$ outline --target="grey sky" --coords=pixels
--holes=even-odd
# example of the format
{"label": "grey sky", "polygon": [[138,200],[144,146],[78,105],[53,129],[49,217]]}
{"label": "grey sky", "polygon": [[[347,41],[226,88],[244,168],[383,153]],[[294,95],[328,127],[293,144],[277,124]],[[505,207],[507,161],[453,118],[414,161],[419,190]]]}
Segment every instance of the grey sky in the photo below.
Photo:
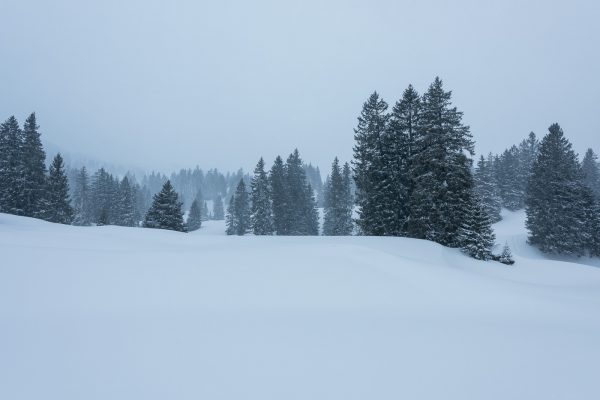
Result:
{"label": "grey sky", "polygon": [[286,155],[296,146],[305,160],[327,169],[334,155],[350,160],[357,116],[365,99],[375,89],[392,105],[410,82],[422,93],[437,74],[454,93],[454,102],[465,114],[464,121],[471,126],[478,152],[498,151],[526,136],[531,129],[541,136],[552,122],[559,122],[580,153],[590,146],[600,152],[600,52],[600,7],[596,1],[312,1],[238,1],[56,0],[50,1],[2,0],[0,31],[0,119],[15,113],[21,123],[29,112],[36,110],[45,139],[69,151],[75,151],[112,162],[162,170],[185,167],[251,168],[262,154],[270,164],[276,154]]}

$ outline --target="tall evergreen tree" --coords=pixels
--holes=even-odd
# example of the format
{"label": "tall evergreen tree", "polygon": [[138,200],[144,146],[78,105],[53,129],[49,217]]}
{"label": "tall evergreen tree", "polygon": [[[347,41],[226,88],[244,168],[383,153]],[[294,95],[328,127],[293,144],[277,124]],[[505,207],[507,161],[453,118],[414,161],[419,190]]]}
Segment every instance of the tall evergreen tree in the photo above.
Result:
{"label": "tall evergreen tree", "polygon": [[204,221],[208,221],[209,219],[209,215],[208,206],[206,201],[202,201],[201,206],[201,210],[200,208],[201,214],[201,220]]}
{"label": "tall evergreen tree", "polygon": [[318,235],[318,218],[317,207],[312,186],[307,181],[301,158],[296,148],[293,153],[289,155],[285,167],[285,184],[287,196],[285,220],[287,227],[287,234],[292,235]]}
{"label": "tall evergreen tree", "polygon": [[116,206],[118,218],[115,222],[118,225],[131,227],[136,226],[138,222],[135,217],[135,201],[132,187],[127,176],[125,176],[120,183],[118,189],[118,201]]}
{"label": "tall evergreen tree", "polygon": [[582,162],[582,171],[584,175],[584,182],[592,191],[595,197],[600,200],[600,166],[598,163],[598,157],[591,148],[587,150]]}
{"label": "tall evergreen tree", "polygon": [[224,220],[225,216],[224,215],[224,209],[223,200],[221,196],[222,195],[218,195],[214,198],[213,205],[213,219],[216,220]]}
{"label": "tall evergreen tree", "polygon": [[273,225],[272,207],[269,180],[266,172],[263,158],[261,157],[254,171],[254,176],[251,182],[251,222],[254,235],[272,235],[274,230]]}
{"label": "tall evergreen tree", "polygon": [[461,224],[459,231],[459,241],[462,251],[473,258],[481,260],[490,260],[493,258],[492,251],[494,244],[495,236],[491,227],[491,223],[488,215],[481,203],[481,199],[477,195],[472,195],[465,207],[466,211],[464,219]]}
{"label": "tall evergreen tree", "polygon": [[364,104],[358,122],[354,137],[356,143],[354,147],[354,177],[357,189],[357,201],[359,208],[359,215],[358,224],[363,234],[370,235],[380,235],[385,233],[382,210],[375,195],[375,185],[383,178],[380,170],[382,149],[383,143],[381,139],[386,130],[389,117],[386,112],[388,107],[387,103],[379,97],[378,93],[374,92]]}
{"label": "tall evergreen tree", "polygon": [[288,203],[288,195],[286,181],[286,173],[284,164],[281,157],[278,155],[270,171],[269,179],[272,203],[273,221],[274,232],[278,235],[285,235],[289,234],[289,228],[287,215]]}
{"label": "tall evergreen tree", "polygon": [[22,151],[23,177],[23,214],[27,216],[39,217],[42,212],[45,184],[45,176],[46,172],[45,159],[46,156],[40,139],[39,126],[37,125],[35,113],[32,113],[27,119],[24,125],[23,134],[23,147]]}
{"label": "tall evergreen tree", "polygon": [[354,205],[353,186],[353,182],[352,173],[349,163],[345,162],[342,171],[342,176],[344,188],[344,192],[345,204],[347,214],[344,219],[345,221],[345,225],[343,229],[344,232],[348,232],[348,234],[352,234],[354,230],[353,213]]}
{"label": "tall evergreen tree", "polygon": [[168,179],[163,186],[162,190],[153,197],[153,202],[145,217],[144,223],[144,227],[151,228],[171,230],[184,232],[185,228],[181,208],[182,204],[179,200],[178,195],[174,190]]}
{"label": "tall evergreen tree", "polygon": [[24,179],[22,157],[23,143],[22,132],[17,121],[14,116],[10,116],[0,127],[0,212],[2,212],[19,215],[23,215],[25,211],[24,186]]}
{"label": "tall evergreen tree", "polygon": [[74,216],[73,225],[86,226],[90,225],[92,221],[91,206],[90,202],[91,200],[90,196],[89,177],[87,171],[84,165],[79,171],[76,178],[73,193],[73,200]]}
{"label": "tall evergreen tree", "polygon": [[244,235],[249,232],[251,228],[250,211],[249,196],[243,179],[241,179],[232,198],[228,209],[227,228],[226,234],[231,235]]}
{"label": "tall evergreen tree", "polygon": [[202,222],[200,209],[197,198],[192,202],[187,219],[187,230],[191,232],[200,229]]}
{"label": "tall evergreen tree", "polygon": [[501,220],[500,212],[501,210],[501,200],[497,192],[497,187],[493,170],[491,153],[487,160],[487,162],[482,155],[479,161],[478,161],[474,176],[475,182],[475,191],[481,202],[484,210],[493,224]]}
{"label": "tall evergreen tree", "polygon": [[579,164],[570,142],[565,138],[562,130],[558,124],[554,124],[549,127],[549,132],[542,140],[539,149],[539,154],[533,165],[532,173],[528,185],[526,202],[527,206],[526,212],[527,216],[526,225],[529,232],[529,242],[538,247],[544,252],[562,254],[583,255],[589,242],[586,235],[587,229],[586,196],[585,186]]}
{"label": "tall evergreen tree", "polygon": [[73,210],[70,204],[69,193],[69,188],[64,166],[63,160],[59,152],[55,157],[50,167],[46,185],[46,196],[44,208],[44,217],[47,221],[64,224],[70,224],[73,219]]}
{"label": "tall evergreen tree", "polygon": [[324,211],[323,234],[329,236],[335,236],[350,235],[352,232],[351,217],[351,208],[349,208],[347,183],[340,167],[337,156],[333,161],[331,172],[324,189],[325,198]]}
{"label": "tall evergreen tree", "polygon": [[417,134],[414,141],[414,150],[411,160],[411,176],[414,185],[409,204],[410,215],[407,227],[410,235],[417,238],[432,240],[445,245],[454,247],[458,246],[458,231],[465,216],[464,204],[468,203],[473,186],[471,170],[473,147],[469,127],[462,124],[462,112],[451,106],[451,91],[445,92],[441,80],[437,77],[423,97],[421,104]]}

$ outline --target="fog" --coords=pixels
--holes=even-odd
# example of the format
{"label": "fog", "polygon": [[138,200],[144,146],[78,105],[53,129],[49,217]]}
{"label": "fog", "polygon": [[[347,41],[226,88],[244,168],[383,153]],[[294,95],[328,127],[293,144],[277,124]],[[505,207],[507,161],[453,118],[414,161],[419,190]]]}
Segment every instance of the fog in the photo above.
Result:
{"label": "fog", "polygon": [[0,119],[14,114],[22,123],[29,112],[36,111],[44,139],[62,149],[113,163],[163,171],[194,166],[225,169],[252,168],[261,155],[270,163],[277,154],[286,155],[297,146],[305,160],[326,170],[335,155],[346,161],[352,156],[353,132],[363,101],[376,89],[391,106],[410,82],[422,93],[437,74],[454,94],[454,104],[465,113],[464,122],[472,127],[477,153],[497,152],[525,137],[531,130],[542,136],[552,122],[559,122],[579,153],[590,147],[600,152],[599,80],[600,8],[595,1],[550,2],[505,0],[501,1],[195,1],[111,0],[88,2],[72,0],[36,1],[2,0],[0,31]]}

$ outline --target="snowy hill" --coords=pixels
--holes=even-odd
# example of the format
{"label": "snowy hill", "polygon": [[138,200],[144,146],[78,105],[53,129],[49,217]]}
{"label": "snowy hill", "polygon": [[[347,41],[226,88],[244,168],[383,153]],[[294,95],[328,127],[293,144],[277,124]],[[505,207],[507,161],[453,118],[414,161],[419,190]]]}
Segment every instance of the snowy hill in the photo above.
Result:
{"label": "snowy hill", "polygon": [[600,355],[600,270],[598,260],[548,260],[525,243],[522,213],[506,213],[496,228],[499,243],[509,242],[517,263],[511,268],[495,262],[479,262],[431,242],[402,238],[345,237],[224,237],[222,223],[208,222],[200,231],[189,234],[135,228],[62,226],[0,213],[0,399],[336,399],[597,399]]}

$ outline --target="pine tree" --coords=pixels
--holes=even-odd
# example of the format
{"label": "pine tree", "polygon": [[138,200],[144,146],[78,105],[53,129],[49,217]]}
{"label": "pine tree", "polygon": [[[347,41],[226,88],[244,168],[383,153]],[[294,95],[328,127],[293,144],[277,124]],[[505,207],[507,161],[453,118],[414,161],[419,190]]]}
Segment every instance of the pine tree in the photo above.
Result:
{"label": "pine tree", "polygon": [[87,226],[91,224],[92,218],[91,212],[89,178],[87,171],[84,165],[78,173],[75,182],[75,186],[73,192],[73,199],[74,217],[73,224],[80,226]]}
{"label": "pine tree", "polygon": [[375,193],[375,184],[382,179],[380,168],[382,149],[383,144],[381,137],[386,131],[389,117],[386,111],[388,107],[387,103],[381,99],[375,91],[364,104],[358,122],[354,137],[356,143],[354,147],[354,177],[357,189],[357,201],[359,208],[359,218],[357,222],[363,234],[370,235],[381,235],[385,232],[382,212],[384,208],[379,206]]}
{"label": "pine tree", "polygon": [[0,212],[2,212],[19,215],[23,215],[25,211],[24,184],[23,161],[23,135],[18,123],[14,116],[10,116],[0,127]]}
{"label": "pine tree", "polygon": [[217,195],[214,200],[213,203],[213,219],[216,220],[224,220],[225,218],[224,213],[224,209],[223,200],[221,196]]}
{"label": "pine tree", "polygon": [[254,171],[254,176],[251,182],[251,222],[254,235],[273,235],[273,223],[271,197],[269,180],[264,168],[265,166],[263,158],[261,157]]}
{"label": "pine tree", "polygon": [[589,242],[586,236],[587,230],[586,195],[585,187],[581,170],[576,155],[572,149],[571,143],[565,138],[562,130],[558,124],[554,124],[549,127],[549,132],[542,140],[539,149],[539,155],[533,165],[532,172],[528,185],[526,204],[526,212],[527,216],[526,225],[529,232],[529,242],[547,253],[578,255],[584,255]]}
{"label": "pine tree", "polygon": [[284,171],[285,172],[284,179],[286,194],[285,222],[286,226],[286,234],[293,235],[318,235],[318,218],[317,207],[312,187],[307,181],[302,162],[297,148],[287,159]]}
{"label": "pine tree", "polygon": [[64,224],[70,224],[73,219],[73,210],[70,204],[69,195],[69,188],[66,174],[64,168],[63,160],[59,152],[55,157],[50,167],[46,185],[46,195],[44,209],[45,207],[44,217],[47,221]]}
{"label": "pine tree", "polygon": [[498,160],[496,170],[499,193],[501,197],[503,206],[508,209],[513,211],[521,208],[522,195],[518,180],[518,173],[520,169],[519,158],[519,151],[516,145],[504,151]]}
{"label": "pine tree", "polygon": [[466,206],[466,210],[465,217],[461,225],[459,232],[459,242],[462,251],[473,258],[481,260],[489,260],[493,258],[492,251],[494,244],[495,236],[491,227],[491,223],[488,215],[484,209],[479,196],[473,195]]}
{"label": "pine tree", "polygon": [[582,169],[584,176],[584,182],[592,191],[594,195],[597,199],[600,199],[600,166],[598,163],[598,157],[591,148],[587,150],[582,162]]}
{"label": "pine tree", "polygon": [[98,226],[102,226],[109,225],[109,217],[108,212],[106,208],[102,208],[99,213],[96,224]]}
{"label": "pine tree", "polygon": [[331,172],[324,189],[324,211],[323,234],[329,236],[333,236],[350,235],[352,227],[351,222],[351,209],[348,208],[349,204],[348,199],[348,189],[346,179],[339,166],[338,158],[336,157],[333,162]]}
{"label": "pine tree", "polygon": [[206,201],[202,201],[202,206],[200,210],[201,214],[201,220],[204,221],[208,221],[209,219],[209,215],[208,206]]}
{"label": "pine tree", "polygon": [[40,138],[39,127],[36,122],[36,117],[34,112],[27,119],[24,125],[23,134],[23,140],[22,159],[24,179],[23,184],[23,197],[24,201],[23,208],[23,214],[27,216],[40,216],[42,212],[45,184],[45,176],[46,172],[45,159],[46,156]]}
{"label": "pine tree", "polygon": [[200,229],[202,223],[200,207],[199,207],[197,198],[192,202],[187,219],[187,230],[191,232]]}
{"label": "pine tree", "polygon": [[472,161],[469,156],[473,154],[473,144],[468,126],[462,124],[462,112],[457,111],[456,107],[451,107],[451,92],[444,91],[441,80],[437,77],[423,97],[421,104],[417,133],[414,142],[415,149],[411,158],[411,176],[414,185],[409,203],[410,216],[407,224],[409,234],[414,237],[436,241],[441,244],[454,247],[458,246],[458,231],[464,218],[464,204],[468,203],[473,186],[473,178],[471,172]]}
{"label": "pine tree", "polygon": [[227,223],[227,229],[226,233],[229,235],[244,235],[250,231],[251,227],[249,198],[244,180],[240,179],[239,183],[233,196],[232,196],[228,210]]}
{"label": "pine tree", "polygon": [[349,164],[346,162],[343,167],[342,174],[344,189],[344,202],[346,211],[346,215],[344,215],[343,219],[345,222],[343,225],[343,232],[347,232],[348,236],[352,234],[354,230],[353,215],[354,204],[353,187],[352,172]]}
{"label": "pine tree", "polygon": [[272,203],[273,223],[274,230],[277,235],[285,235],[289,234],[289,230],[287,214],[288,204],[288,197],[284,164],[281,157],[278,155],[270,171],[269,179]]}
{"label": "pine tree", "polygon": [[501,263],[508,265],[513,265],[515,262],[513,258],[512,253],[508,245],[509,244],[505,244],[502,253],[498,257],[498,261]]}
{"label": "pine tree", "polygon": [[136,226],[138,222],[135,217],[135,200],[133,196],[133,192],[127,176],[125,176],[119,185],[118,190],[118,202],[116,206],[118,218],[115,222],[118,225],[131,227]]}
{"label": "pine tree", "polygon": [[162,190],[153,197],[153,202],[145,217],[144,223],[144,227],[151,228],[171,230],[184,232],[185,228],[181,208],[182,204],[179,200],[178,195],[174,190],[169,179],[163,186]]}
{"label": "pine tree", "polygon": [[519,210],[525,207],[525,202],[527,187],[533,164],[538,155],[539,147],[539,143],[534,132],[530,132],[529,137],[521,142],[518,148],[518,156],[517,170],[512,172],[514,173],[517,193],[517,204]]}
{"label": "pine tree", "polygon": [[481,200],[482,205],[491,222],[494,223],[501,220],[500,212],[501,210],[501,199],[497,193],[497,189],[492,163],[491,153],[486,162],[482,155],[479,161],[478,161],[474,176],[475,184],[475,192]]}

